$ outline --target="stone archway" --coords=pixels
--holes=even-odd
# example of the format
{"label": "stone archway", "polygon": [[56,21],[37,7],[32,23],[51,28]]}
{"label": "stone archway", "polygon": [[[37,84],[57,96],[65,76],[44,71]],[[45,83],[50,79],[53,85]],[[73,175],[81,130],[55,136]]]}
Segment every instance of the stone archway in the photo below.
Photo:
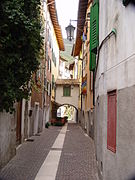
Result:
{"label": "stone archway", "polygon": [[72,107],[76,110],[75,115],[75,122],[78,122],[78,111],[77,107],[74,106],[74,105],[66,103],[60,105],[57,107],[57,111],[60,107],[64,106],[62,107],[67,106]]}

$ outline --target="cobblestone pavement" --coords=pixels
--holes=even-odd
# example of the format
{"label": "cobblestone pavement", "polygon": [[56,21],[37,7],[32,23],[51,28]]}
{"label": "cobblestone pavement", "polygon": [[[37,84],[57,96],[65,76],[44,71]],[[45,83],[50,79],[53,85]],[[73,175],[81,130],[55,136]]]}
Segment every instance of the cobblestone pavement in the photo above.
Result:
{"label": "cobblestone pavement", "polygon": [[96,180],[98,179],[97,174],[96,162],[94,152],[94,146],[93,142],[89,137],[85,136],[83,132],[79,126],[75,124],[69,124],[68,126],[68,130],[66,134],[63,151],[62,152],[58,169],[57,173],[56,180]]}
{"label": "cobblestone pavement", "polygon": [[37,173],[45,159],[49,152],[51,147],[53,144],[56,138],[59,133],[60,128],[58,127],[49,127],[49,129],[45,129],[45,131],[39,136],[34,136],[31,138],[35,140],[32,142],[26,142],[17,150],[17,154],[0,173],[0,180],[34,180]]}
{"label": "cobblestone pavement", "polygon": [[[64,145],[61,156],[56,177],[56,180],[97,180],[96,176],[97,176],[96,162],[94,152],[94,147],[93,142],[89,137],[85,136],[79,125],[75,124],[68,124],[68,131],[67,129]],[[57,127],[49,127],[51,128],[45,130],[40,136],[36,136],[32,137],[34,140],[34,142],[26,142],[17,150],[17,154],[0,173],[0,180],[34,180],[41,166],[48,154],[56,138],[59,133],[61,128]]]}

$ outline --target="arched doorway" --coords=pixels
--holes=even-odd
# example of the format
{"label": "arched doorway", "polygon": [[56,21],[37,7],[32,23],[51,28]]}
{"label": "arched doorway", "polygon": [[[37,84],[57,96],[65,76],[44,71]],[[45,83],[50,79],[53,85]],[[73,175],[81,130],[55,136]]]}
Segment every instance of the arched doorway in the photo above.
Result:
{"label": "arched doorway", "polygon": [[68,122],[70,122],[77,123],[78,121],[78,109],[74,106],[70,104],[63,104],[57,108],[57,117],[67,117]]}

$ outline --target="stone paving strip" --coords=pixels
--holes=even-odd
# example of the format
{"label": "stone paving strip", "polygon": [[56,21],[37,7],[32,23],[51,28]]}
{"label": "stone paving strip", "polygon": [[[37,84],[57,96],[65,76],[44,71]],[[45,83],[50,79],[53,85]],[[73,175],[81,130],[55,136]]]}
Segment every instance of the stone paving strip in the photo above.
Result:
{"label": "stone paving strip", "polygon": [[67,123],[61,130],[54,143],[48,155],[40,169],[35,179],[36,180],[55,180],[56,175],[58,166],[63,146],[66,133],[67,127]]}
{"label": "stone paving strip", "polygon": [[73,124],[68,124],[68,128],[65,139],[61,156],[57,172],[56,179],[57,180],[98,180],[98,175],[96,162],[94,145],[93,140],[83,132],[79,125],[75,124],[71,123]]}

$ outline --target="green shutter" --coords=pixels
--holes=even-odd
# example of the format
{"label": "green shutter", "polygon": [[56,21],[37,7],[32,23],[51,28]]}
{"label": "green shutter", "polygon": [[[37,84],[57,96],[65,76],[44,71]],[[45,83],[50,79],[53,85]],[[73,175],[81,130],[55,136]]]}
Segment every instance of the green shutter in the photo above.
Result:
{"label": "green shutter", "polygon": [[63,87],[63,96],[70,96],[70,91],[71,87],[69,86],[65,87],[67,86]]}
{"label": "green shutter", "polygon": [[67,89],[67,96],[70,96],[70,85]]}
{"label": "green shutter", "polygon": [[96,54],[95,54],[91,52],[90,55],[90,71],[93,71],[95,69],[96,65]]}
{"label": "green shutter", "polygon": [[96,58],[97,48],[99,44],[99,5],[98,0],[94,0],[94,2],[91,8],[90,17],[90,71],[93,71],[95,69],[96,65]]}
{"label": "green shutter", "polygon": [[63,87],[63,96],[66,96],[66,87]]}
{"label": "green shutter", "polygon": [[90,21],[90,49],[92,52],[96,54],[97,52],[97,48],[99,44],[99,3],[97,2],[96,4],[95,2],[91,8]]}

